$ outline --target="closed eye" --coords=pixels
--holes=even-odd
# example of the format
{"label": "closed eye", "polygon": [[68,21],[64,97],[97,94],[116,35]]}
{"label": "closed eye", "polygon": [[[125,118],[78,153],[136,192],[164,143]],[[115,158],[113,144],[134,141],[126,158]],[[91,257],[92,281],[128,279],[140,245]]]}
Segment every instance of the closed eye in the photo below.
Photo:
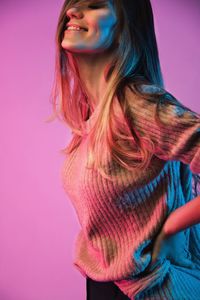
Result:
{"label": "closed eye", "polygon": [[103,5],[89,5],[88,7],[92,9],[97,9],[103,7]]}
{"label": "closed eye", "polygon": [[107,1],[99,1],[97,4],[93,3],[92,3],[89,5],[87,6],[92,9],[97,9],[105,6]]}

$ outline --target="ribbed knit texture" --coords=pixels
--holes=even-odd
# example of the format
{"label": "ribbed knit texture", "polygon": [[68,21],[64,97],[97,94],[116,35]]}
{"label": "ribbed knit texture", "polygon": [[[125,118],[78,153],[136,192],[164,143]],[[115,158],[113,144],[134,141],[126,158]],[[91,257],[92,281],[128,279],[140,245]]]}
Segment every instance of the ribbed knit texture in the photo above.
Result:
{"label": "ribbed knit texture", "polygon": [[[112,281],[131,299],[145,299],[200,300],[200,225],[193,226],[170,237],[166,245],[166,251],[151,268],[149,272],[144,272],[150,262],[154,237],[159,231],[166,217],[174,210],[192,199],[191,171],[195,173],[200,173],[200,116],[183,108],[181,109],[174,104],[163,104],[160,116],[165,125],[160,128],[154,120],[155,103],[139,99],[131,102],[131,108],[134,128],[144,136],[148,136],[155,144],[155,153],[148,168],[144,171],[137,171],[131,172],[115,166],[113,172],[117,175],[117,179],[114,183],[104,178],[95,170],[85,168],[88,157],[88,134],[85,135],[79,147],[71,154],[67,156],[62,169],[63,186],[74,206],[81,226],[81,230],[76,239],[75,247],[74,264],[83,275],[97,281]],[[90,118],[86,123],[87,129],[91,127],[94,120]]]}

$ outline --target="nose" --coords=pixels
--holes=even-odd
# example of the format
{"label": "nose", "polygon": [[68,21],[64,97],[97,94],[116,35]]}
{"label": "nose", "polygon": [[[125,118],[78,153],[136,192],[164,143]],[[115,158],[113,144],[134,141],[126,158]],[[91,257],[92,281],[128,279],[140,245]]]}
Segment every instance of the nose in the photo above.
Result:
{"label": "nose", "polygon": [[66,12],[67,17],[71,19],[72,17],[81,18],[82,16],[82,12],[79,8],[75,7],[70,7],[72,8],[69,8]]}

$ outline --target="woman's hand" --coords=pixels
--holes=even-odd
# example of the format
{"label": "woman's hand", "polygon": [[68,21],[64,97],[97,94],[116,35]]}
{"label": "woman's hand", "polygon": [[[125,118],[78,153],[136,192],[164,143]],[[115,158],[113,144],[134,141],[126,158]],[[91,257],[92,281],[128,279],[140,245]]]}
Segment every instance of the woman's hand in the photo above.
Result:
{"label": "woman's hand", "polygon": [[162,228],[156,237],[153,243],[153,247],[152,251],[151,260],[149,265],[146,270],[145,268],[145,273],[149,271],[152,265],[155,264],[159,257],[161,257],[163,253],[164,255],[165,242],[168,238],[169,237],[165,232],[163,228],[162,226]]}
{"label": "woman's hand", "polygon": [[153,245],[152,256],[151,260],[150,265],[153,265],[156,261],[159,258],[157,257],[161,254],[162,248],[162,247],[165,241],[168,237],[166,233],[165,233],[163,229],[162,228],[160,232],[157,236],[155,240]]}

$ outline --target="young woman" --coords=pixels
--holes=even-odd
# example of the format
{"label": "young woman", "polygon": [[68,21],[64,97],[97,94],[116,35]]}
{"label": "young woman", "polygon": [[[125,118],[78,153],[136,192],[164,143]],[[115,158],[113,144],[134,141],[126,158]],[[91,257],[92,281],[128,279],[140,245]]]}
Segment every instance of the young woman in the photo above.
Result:
{"label": "young woman", "polygon": [[56,37],[57,53],[55,82],[52,94],[55,114],[72,129],[72,140],[65,150],[66,158],[62,171],[63,186],[72,201],[82,228],[77,238],[74,264],[87,280],[87,300],[141,299],[164,299],[189,300],[200,299],[200,196],[192,188],[199,178],[200,168],[200,116],[186,107],[168,92],[164,88],[158,53],[151,5],[149,0],[110,0],[104,1],[66,0],[63,5],[59,18]]}

